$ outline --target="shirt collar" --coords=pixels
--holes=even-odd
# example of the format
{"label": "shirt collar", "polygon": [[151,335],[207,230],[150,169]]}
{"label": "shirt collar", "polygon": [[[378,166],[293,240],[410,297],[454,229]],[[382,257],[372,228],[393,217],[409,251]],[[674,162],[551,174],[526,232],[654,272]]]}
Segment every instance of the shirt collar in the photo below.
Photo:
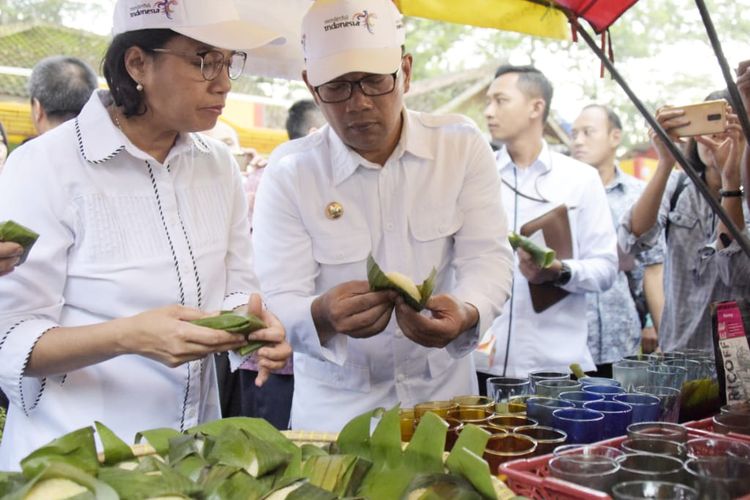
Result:
{"label": "shirt collar", "polygon": [[[538,156],[529,168],[529,172],[533,169],[539,170],[542,172],[548,172],[552,167],[552,162],[551,151],[546,141],[542,138],[542,148]],[[496,154],[497,163],[499,170],[501,173],[514,167],[514,164],[507,150],[507,146],[503,146]]]}
{"label": "shirt collar", "polygon": [[625,179],[624,175],[618,165],[616,163],[615,168],[615,172],[613,180],[606,188],[607,193],[608,192],[616,189],[625,190]]}
{"label": "shirt collar", "polygon": [[[402,109],[402,119],[403,117],[401,137],[390,158],[399,158],[408,153],[425,159],[432,160],[434,156],[428,134],[423,125],[416,120],[409,111]],[[338,185],[354,173],[360,165],[368,168],[382,168],[365,159],[355,151],[343,143],[334,130],[329,125],[327,130],[331,153],[334,185]]]}
{"label": "shirt collar", "polygon": [[[96,165],[104,163],[112,159],[124,150],[139,159],[150,160],[150,156],[135,146],[113,122],[106,108],[112,101],[109,91],[103,90],[96,90],[75,120],[75,128],[80,154],[90,165]],[[193,147],[204,153],[208,153],[210,149],[207,143],[196,133],[186,133],[179,135],[175,144],[170,152],[169,157],[179,154]]]}

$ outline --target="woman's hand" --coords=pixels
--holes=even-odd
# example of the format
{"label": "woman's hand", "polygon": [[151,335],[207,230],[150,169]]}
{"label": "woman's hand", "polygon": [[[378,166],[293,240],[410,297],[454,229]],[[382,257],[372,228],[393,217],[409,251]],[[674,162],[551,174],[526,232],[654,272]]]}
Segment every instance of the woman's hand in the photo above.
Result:
{"label": "woman's hand", "polygon": [[743,132],[737,115],[730,112],[728,116],[728,126],[725,132],[711,136],[697,136],[695,140],[706,147],[711,161],[712,167],[717,169],[721,175],[722,189],[727,190],[738,190],[741,183],[740,166],[745,144]]}
{"label": "woman's hand", "polygon": [[[655,117],[660,125],[675,143],[681,144],[684,142],[675,132],[673,129],[690,124],[690,120],[686,118],[684,110],[677,108],[671,108],[666,106],[658,109]],[[649,129],[649,136],[654,147],[659,157],[658,168],[665,168],[671,170],[676,161],[666,145],[656,133],[653,129]]]}
{"label": "woman's hand", "polygon": [[237,349],[248,343],[243,336],[219,330],[193,325],[189,321],[211,316],[199,310],[183,306],[175,305],[147,311],[132,317],[114,321],[124,321],[119,338],[122,354],[137,354],[160,362],[170,367],[176,367],[186,362],[202,358],[213,353]]}
{"label": "woman's hand", "polygon": [[285,337],[285,331],[283,326],[276,316],[266,309],[264,309],[260,295],[252,293],[246,311],[256,316],[265,322],[267,328],[254,331],[248,336],[248,340],[260,340],[270,343],[256,351],[258,370],[258,375],[255,380],[255,384],[259,387],[267,380],[271,372],[283,368],[292,354],[292,349]]}
{"label": "woman's hand", "polygon": [[15,267],[18,263],[23,252],[23,247],[17,243],[0,241],[0,277],[13,271]]}

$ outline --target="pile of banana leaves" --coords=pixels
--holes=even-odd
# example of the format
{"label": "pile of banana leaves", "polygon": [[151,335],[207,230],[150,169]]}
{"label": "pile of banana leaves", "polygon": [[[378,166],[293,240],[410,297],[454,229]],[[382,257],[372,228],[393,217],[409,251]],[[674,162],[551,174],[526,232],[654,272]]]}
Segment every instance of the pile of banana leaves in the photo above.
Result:
{"label": "pile of banana leaves", "polygon": [[[140,432],[135,442],[145,442],[154,452],[137,458],[132,448],[101,423],[72,432],[34,451],[21,461],[21,472],[0,473],[0,498],[5,499],[38,499],[51,500],[69,498],[77,500],[180,499],[231,500],[238,499],[296,499],[325,500],[342,498],[381,499],[482,499],[513,498],[512,492],[490,474],[488,465],[481,457],[489,437],[486,431],[471,425],[464,429],[450,454],[445,459],[443,454],[447,424],[431,412],[423,416],[408,446],[403,449],[400,440],[399,409],[378,409],[355,418],[340,433],[337,441],[323,447],[307,444],[299,447],[263,419],[229,418],[200,425],[183,433],[170,429],[158,429]],[[101,441],[103,453],[96,452],[95,432]],[[379,422],[371,435],[371,423],[379,417]]]}

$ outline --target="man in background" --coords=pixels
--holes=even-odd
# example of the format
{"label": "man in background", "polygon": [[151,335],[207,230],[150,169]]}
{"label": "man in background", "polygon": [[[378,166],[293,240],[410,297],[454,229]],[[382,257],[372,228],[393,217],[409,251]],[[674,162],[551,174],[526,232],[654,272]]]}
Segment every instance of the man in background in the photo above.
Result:
{"label": "man in background", "polygon": [[[612,363],[628,355],[636,354],[640,343],[644,353],[652,352],[657,345],[656,331],[653,325],[658,325],[663,304],[663,290],[660,278],[663,259],[663,248],[659,245],[633,259],[618,249],[619,271],[612,288],[604,292],[587,294],[588,345],[597,366],[597,375],[608,377],[612,376]],[[645,186],[645,182],[623,172],[616,164],[616,151],[621,142],[622,126],[618,115],[607,106],[592,104],[584,108],[574,122],[572,131],[573,141],[572,154],[574,158],[590,165],[596,169],[605,188],[614,227],[618,224],[624,212],[638,200]]]}
{"label": "man in background", "polygon": [[93,92],[98,86],[96,74],[88,64],[78,58],[67,56],[52,56],[41,60],[33,67],[28,86],[30,96],[32,112],[32,120],[37,133],[41,135],[64,122],[77,116]]}
{"label": "man in background", "polygon": [[[568,371],[570,363],[578,363],[586,370],[593,370],[595,366],[587,347],[586,292],[602,292],[611,286],[617,271],[616,236],[610,217],[605,193],[597,175],[589,166],[551,150],[543,137],[554,88],[543,73],[534,67],[505,65],[498,69],[487,93],[488,103],[485,114],[493,140],[503,142],[503,148],[496,152],[496,165],[502,180],[501,197],[512,231],[520,232],[525,224],[541,217],[552,222],[541,227],[565,227],[568,220],[571,231],[562,233],[569,242],[567,246],[571,256],[558,256],[549,267],[542,268],[522,249],[517,250],[511,297],[500,316],[496,318],[487,336],[495,336],[495,357],[475,356],[481,389],[490,375],[525,377],[534,370]],[[539,241],[554,248],[556,241]],[[535,231],[530,237],[537,238],[540,231]]]}
{"label": "man in background", "polygon": [[288,116],[286,122],[286,129],[290,140],[301,138],[314,132],[326,123],[325,119],[313,100],[309,99],[303,99],[292,104],[288,111]]}

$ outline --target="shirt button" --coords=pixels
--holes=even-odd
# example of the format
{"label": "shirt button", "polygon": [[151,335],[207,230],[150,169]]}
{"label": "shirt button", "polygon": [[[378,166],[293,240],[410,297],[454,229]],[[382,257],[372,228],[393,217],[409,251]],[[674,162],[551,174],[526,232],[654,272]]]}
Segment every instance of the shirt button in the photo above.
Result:
{"label": "shirt button", "polygon": [[404,382],[405,378],[406,378],[404,374],[400,373],[399,373],[396,378],[399,383],[400,383]]}
{"label": "shirt button", "polygon": [[393,225],[392,223],[387,223],[386,226],[386,230],[391,231],[392,231],[394,226]]}
{"label": "shirt button", "polygon": [[400,329],[396,329],[394,333],[395,335],[395,337],[399,338],[403,337],[403,334],[401,330]]}

